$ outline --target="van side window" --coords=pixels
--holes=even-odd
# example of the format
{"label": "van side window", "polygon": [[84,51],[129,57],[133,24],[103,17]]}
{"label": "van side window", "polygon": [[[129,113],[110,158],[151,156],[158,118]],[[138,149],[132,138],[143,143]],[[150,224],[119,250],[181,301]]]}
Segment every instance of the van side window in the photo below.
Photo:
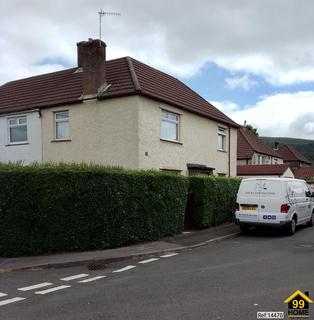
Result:
{"label": "van side window", "polygon": [[288,188],[289,196],[296,197],[300,197],[304,196],[305,192],[304,188],[303,183],[297,182],[291,182],[288,184]]}
{"label": "van side window", "polygon": [[311,193],[307,185],[308,184],[303,183],[304,190],[305,196],[308,196],[310,193],[311,195]]}

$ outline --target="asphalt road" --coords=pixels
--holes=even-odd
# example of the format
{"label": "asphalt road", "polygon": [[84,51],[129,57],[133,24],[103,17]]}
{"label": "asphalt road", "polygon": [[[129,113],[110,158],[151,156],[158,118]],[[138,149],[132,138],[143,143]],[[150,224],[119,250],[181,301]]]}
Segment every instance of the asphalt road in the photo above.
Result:
{"label": "asphalt road", "polygon": [[[227,319],[233,320],[256,319],[257,311],[284,311],[287,320],[287,305],[282,302],[296,290],[309,291],[310,297],[314,298],[314,228],[304,227],[292,237],[288,237],[278,231],[256,232],[175,255],[166,257],[157,257],[144,263],[138,263],[142,260],[126,261],[112,265],[103,270],[91,271],[83,267],[0,274],[0,319],[5,320],[78,319],[146,319]],[[310,319],[314,319],[314,304],[310,309]],[[131,268],[123,269],[128,266],[135,266]],[[37,288],[33,285],[43,286]]]}

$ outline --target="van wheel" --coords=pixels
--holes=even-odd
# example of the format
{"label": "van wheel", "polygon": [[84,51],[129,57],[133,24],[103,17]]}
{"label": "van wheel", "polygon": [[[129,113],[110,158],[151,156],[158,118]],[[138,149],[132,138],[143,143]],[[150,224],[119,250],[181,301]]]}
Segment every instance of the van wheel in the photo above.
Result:
{"label": "van wheel", "polygon": [[307,222],[307,226],[312,227],[313,227],[314,213],[311,215],[311,220]]}
{"label": "van wheel", "polygon": [[294,235],[296,230],[296,218],[293,218],[289,225],[288,224],[287,233],[289,235]]}
{"label": "van wheel", "polygon": [[249,226],[245,225],[240,225],[240,229],[243,234],[247,234],[250,228]]}

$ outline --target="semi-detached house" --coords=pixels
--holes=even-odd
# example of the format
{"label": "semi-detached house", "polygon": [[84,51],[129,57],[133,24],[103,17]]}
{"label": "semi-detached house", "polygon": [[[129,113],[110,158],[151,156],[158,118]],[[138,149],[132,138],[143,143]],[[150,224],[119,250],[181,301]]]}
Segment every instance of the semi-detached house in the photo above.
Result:
{"label": "semi-detached house", "polygon": [[238,130],[237,149],[237,162],[239,166],[248,165],[270,165],[283,164],[283,158],[280,153],[273,149],[267,145],[252,132],[252,131],[245,127],[243,127]]}
{"label": "semi-detached house", "polygon": [[33,162],[91,162],[128,168],[157,169],[183,174],[197,174],[236,175],[237,157],[237,124],[191,89],[175,78],[129,57],[106,61],[106,44],[99,40],[90,40],[77,43],[78,55],[78,67],[10,82],[0,87],[0,162],[21,161],[26,164]]}

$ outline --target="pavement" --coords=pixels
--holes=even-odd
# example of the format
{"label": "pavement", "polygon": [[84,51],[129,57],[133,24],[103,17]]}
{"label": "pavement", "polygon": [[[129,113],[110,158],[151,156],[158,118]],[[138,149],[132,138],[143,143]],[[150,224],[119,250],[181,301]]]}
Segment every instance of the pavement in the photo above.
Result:
{"label": "pavement", "polygon": [[226,239],[236,237],[239,233],[239,228],[232,223],[201,230],[193,230],[187,231],[173,237],[165,238],[160,241],[156,241],[113,249],[67,253],[39,256],[11,258],[0,258],[0,273],[17,271],[36,270],[54,268],[60,268],[87,265],[91,266],[100,264],[104,265],[125,260],[157,255],[174,251],[178,252],[204,246],[212,242],[217,242]]}
{"label": "pavement", "polygon": [[[103,269],[91,270],[85,265],[66,268],[56,268],[33,271],[4,273],[0,274],[0,320],[32,320],[36,319],[55,320],[151,320],[173,319],[188,320],[248,320],[260,318],[266,319],[265,312],[283,314],[267,318],[288,319],[288,306],[284,301],[297,290],[309,293],[309,298],[313,300],[314,290],[314,275],[313,271],[314,251],[314,228],[300,226],[294,236],[287,236],[284,231],[276,229],[254,229],[247,234],[201,246],[192,250],[186,250],[136,259],[125,260],[110,264]],[[314,319],[314,304],[309,304],[309,319]],[[195,234],[190,235],[190,240],[197,238]],[[177,237],[187,240],[183,234]],[[262,317],[257,317],[258,312],[262,312]],[[212,230],[215,234],[220,227]],[[199,234],[206,234],[205,229]],[[166,241],[176,240],[172,238]]]}

